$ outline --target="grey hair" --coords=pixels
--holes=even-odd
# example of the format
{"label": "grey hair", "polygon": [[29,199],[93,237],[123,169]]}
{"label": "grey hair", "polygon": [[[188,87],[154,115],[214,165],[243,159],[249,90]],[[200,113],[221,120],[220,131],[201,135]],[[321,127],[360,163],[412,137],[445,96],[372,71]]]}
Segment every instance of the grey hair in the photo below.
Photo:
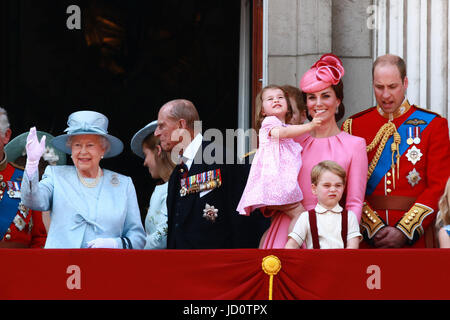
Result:
{"label": "grey hair", "polygon": [[1,134],[3,138],[7,130],[8,129],[10,128],[10,124],[8,119],[7,112],[4,108],[0,107],[0,134]]}
{"label": "grey hair", "polygon": [[[96,135],[100,137],[101,145],[104,150],[105,150],[105,154],[108,153],[111,147],[111,145],[109,141],[106,137],[100,135]],[[72,141],[74,136],[69,136],[67,140],[66,145],[67,147],[71,148],[72,144]]]}

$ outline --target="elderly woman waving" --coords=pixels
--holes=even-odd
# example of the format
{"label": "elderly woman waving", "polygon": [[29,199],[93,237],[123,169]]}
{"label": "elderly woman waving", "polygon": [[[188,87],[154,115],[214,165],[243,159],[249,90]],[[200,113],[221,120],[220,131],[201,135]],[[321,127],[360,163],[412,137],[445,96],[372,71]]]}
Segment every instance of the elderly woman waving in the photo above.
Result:
{"label": "elderly woman waving", "polygon": [[79,111],[69,115],[67,133],[56,137],[51,142],[54,147],[72,156],[74,166],[48,166],[40,182],[38,177],[37,166],[45,148],[45,137],[39,142],[36,133],[36,128],[32,127],[26,141],[27,161],[21,190],[22,200],[26,206],[40,211],[52,210],[52,218],[45,248],[108,248],[143,249],[145,241],[145,234],[142,224],[135,189],[131,178],[100,167],[100,160],[120,154],[123,149],[123,143],[117,138],[107,133],[108,121],[107,117],[100,113],[92,111]]}

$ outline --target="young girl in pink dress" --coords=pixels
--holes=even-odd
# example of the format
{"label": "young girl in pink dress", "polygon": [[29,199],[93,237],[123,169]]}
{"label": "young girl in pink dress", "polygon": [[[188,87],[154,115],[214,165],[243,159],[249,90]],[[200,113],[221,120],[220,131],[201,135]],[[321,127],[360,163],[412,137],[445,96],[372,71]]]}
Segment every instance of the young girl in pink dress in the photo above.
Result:
{"label": "young girl in pink dress", "polygon": [[[315,208],[318,199],[311,192],[311,170],[318,163],[325,160],[331,160],[339,164],[346,171],[348,179],[346,188],[343,198],[344,202],[343,206],[346,210],[351,211],[355,214],[359,222],[361,215],[367,179],[368,166],[365,139],[350,135],[340,130],[337,123],[344,115],[345,109],[342,103],[343,99],[343,84],[341,79],[344,75],[344,68],[340,59],[332,54],[325,54],[304,74],[300,82],[300,86],[309,116],[321,120],[321,125],[310,132],[294,139],[303,148],[302,155],[302,166],[298,178],[298,183],[303,192],[302,204],[306,211]],[[263,237],[261,247],[265,249],[276,248],[284,248],[288,238],[288,234],[291,230],[291,220],[284,214],[274,211],[270,212],[266,211],[265,216],[271,214],[272,219],[270,227]]]}
{"label": "young girl in pink dress", "polygon": [[262,119],[259,131],[259,147],[253,160],[246,186],[237,208],[240,214],[248,215],[255,209],[268,207],[272,210],[281,210],[291,218],[293,227],[297,218],[304,210],[300,202],[303,198],[297,179],[302,164],[301,157],[302,147],[292,139],[312,130],[321,124],[319,119],[313,119],[310,123],[299,125],[287,125],[292,115],[292,108],[286,93],[281,87],[272,85],[264,88],[259,95],[262,105],[258,114],[260,115],[257,127]]}

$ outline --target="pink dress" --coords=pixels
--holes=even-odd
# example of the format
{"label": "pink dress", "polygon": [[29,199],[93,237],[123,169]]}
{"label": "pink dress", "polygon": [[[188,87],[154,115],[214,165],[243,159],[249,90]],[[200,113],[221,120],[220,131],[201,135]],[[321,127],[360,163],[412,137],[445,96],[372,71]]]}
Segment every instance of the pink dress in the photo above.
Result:
{"label": "pink dress", "polygon": [[271,128],[285,126],[276,116],[268,116],[263,120],[261,128],[259,131],[259,146],[252,163],[246,186],[243,193],[237,208],[240,214],[245,215],[249,215],[253,210],[270,205],[282,205],[289,204],[301,201],[303,198],[297,179],[302,164],[301,155],[302,147],[291,138],[276,139],[269,135]]}
{"label": "pink dress", "polygon": [[[347,172],[347,184],[345,193],[346,197],[345,208],[354,212],[359,222],[361,218],[362,209],[364,198],[367,180],[368,161],[367,156],[365,139],[350,135],[342,131],[335,136],[324,138],[315,138],[308,134],[303,135],[296,140],[303,148],[303,154],[302,156],[303,164],[298,177],[298,182],[303,192],[304,198],[302,203],[306,210],[311,210],[317,205],[317,198],[312,194],[311,185],[310,172],[315,165],[324,160],[331,160],[336,162],[342,166]],[[291,219],[285,214],[278,212],[272,216],[272,222],[265,239],[263,246],[264,249],[277,248],[284,248],[288,238],[288,229]]]}

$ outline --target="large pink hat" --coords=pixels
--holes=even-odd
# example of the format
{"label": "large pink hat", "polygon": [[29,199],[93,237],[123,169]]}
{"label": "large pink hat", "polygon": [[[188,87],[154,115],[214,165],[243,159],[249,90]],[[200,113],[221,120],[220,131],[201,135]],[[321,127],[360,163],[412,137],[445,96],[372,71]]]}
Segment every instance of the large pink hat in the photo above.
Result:
{"label": "large pink hat", "polygon": [[300,82],[300,87],[303,92],[308,93],[312,93],[320,91],[325,89],[332,85],[337,85],[343,76],[344,76],[345,72],[342,62],[336,55],[330,53],[328,54],[324,54],[303,76]]}

